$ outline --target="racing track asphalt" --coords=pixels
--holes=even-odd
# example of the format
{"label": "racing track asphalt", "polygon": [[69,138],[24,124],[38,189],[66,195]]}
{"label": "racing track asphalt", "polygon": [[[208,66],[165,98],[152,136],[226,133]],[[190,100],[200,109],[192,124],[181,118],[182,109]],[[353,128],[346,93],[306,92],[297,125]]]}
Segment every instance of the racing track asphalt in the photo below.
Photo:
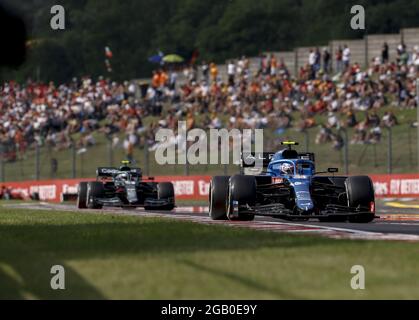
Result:
{"label": "racing track asphalt", "polygon": [[[319,222],[316,220],[312,220],[305,222],[295,222],[299,225],[312,226],[319,226],[361,231],[383,233],[398,234],[419,235],[419,209],[399,208],[391,208],[387,207],[382,203],[377,203],[377,216],[379,217],[372,222],[365,224],[344,222],[344,223],[339,222],[337,223]],[[283,221],[288,223],[288,221],[267,217],[257,217],[256,220],[259,221],[274,222]],[[208,215],[207,211],[200,213],[185,212],[178,210],[173,214],[195,215],[197,216]]]}
{"label": "racing track asphalt", "polygon": [[[370,223],[364,224],[344,222],[345,223],[333,223],[319,222],[316,220],[292,222],[268,217],[256,217],[255,222],[235,222],[211,221],[208,216],[208,207],[178,207],[172,212],[147,212],[142,209],[131,209],[107,208],[99,212],[126,215],[141,216],[174,217],[183,220],[187,220],[207,224],[217,224],[224,223],[232,226],[245,227],[263,230],[269,230],[287,232],[312,232],[332,237],[340,238],[377,239],[396,240],[419,241],[419,209],[409,208],[395,208],[386,206],[384,202],[377,202],[377,219]],[[24,204],[6,205],[10,207],[24,207],[32,209],[44,209],[56,211],[76,211],[75,205],[69,204],[34,203],[32,204]],[[98,212],[97,210],[86,210],[93,212]]]}

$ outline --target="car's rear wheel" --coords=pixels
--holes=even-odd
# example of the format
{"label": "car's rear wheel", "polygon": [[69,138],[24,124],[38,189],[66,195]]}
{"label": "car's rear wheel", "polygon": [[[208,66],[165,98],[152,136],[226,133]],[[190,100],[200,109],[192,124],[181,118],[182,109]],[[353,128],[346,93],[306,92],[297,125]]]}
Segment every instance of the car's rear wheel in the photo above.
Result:
{"label": "car's rear wheel", "polygon": [[229,186],[229,182],[230,176],[216,176],[212,178],[210,183],[209,202],[209,215],[212,220],[228,220],[227,213],[227,205],[226,207],[227,202]]}
{"label": "car's rear wheel", "polygon": [[104,187],[102,183],[100,182],[94,181],[96,182],[89,182],[87,185],[87,207],[90,209],[100,209],[104,206],[102,205],[97,202],[97,198],[102,198],[104,195]]}
{"label": "car's rear wheel", "polygon": [[87,207],[87,182],[80,182],[78,186],[78,192],[77,203],[77,207],[80,209],[86,209]]}
{"label": "car's rear wheel", "polygon": [[348,207],[358,208],[362,208],[364,212],[356,215],[352,215],[348,217],[348,221],[356,223],[368,223],[374,220],[375,216],[375,200],[373,184],[371,180],[368,176],[354,176],[352,177],[348,177],[345,183],[346,187],[348,202]]}
{"label": "car's rear wheel", "polygon": [[[255,215],[244,211],[239,207],[247,205],[250,207],[254,206],[256,201],[256,180],[254,176],[236,175],[231,177],[229,187],[229,197],[228,201],[227,206],[228,217],[232,220],[245,221],[250,221],[254,220]],[[237,203],[238,209],[237,213],[234,213],[234,207]]]}

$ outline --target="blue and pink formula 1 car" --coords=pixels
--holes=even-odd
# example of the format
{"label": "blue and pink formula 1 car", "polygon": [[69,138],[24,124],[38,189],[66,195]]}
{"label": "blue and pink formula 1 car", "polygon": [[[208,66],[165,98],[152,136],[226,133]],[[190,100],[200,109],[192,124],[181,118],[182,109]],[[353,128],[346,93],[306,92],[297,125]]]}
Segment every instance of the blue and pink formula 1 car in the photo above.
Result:
{"label": "blue and pink formula 1 car", "polygon": [[[316,172],[315,165],[315,157],[313,153],[299,153],[291,147],[299,144],[295,142],[283,142],[286,148],[276,153],[250,154],[242,154],[241,174],[232,176],[217,176],[212,178],[210,187],[209,204],[209,216],[215,220],[232,220],[249,221],[254,219],[255,215],[276,217],[288,220],[304,221],[313,218],[326,222],[342,222],[346,221],[362,223],[367,223],[373,221],[375,217],[375,202],[373,185],[371,179],[367,176],[336,176],[338,169],[330,168],[325,172]],[[260,157],[260,161],[256,161],[256,157]],[[255,165],[261,163],[260,167]]]}

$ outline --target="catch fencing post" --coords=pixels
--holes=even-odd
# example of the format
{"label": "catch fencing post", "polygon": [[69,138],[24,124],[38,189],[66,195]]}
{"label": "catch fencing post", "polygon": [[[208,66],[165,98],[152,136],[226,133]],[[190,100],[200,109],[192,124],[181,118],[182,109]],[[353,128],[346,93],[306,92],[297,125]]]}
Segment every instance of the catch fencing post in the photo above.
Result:
{"label": "catch fencing post", "polygon": [[307,129],[304,129],[303,132],[305,136],[305,152],[309,152],[309,134]]}
{"label": "catch fencing post", "polygon": [[364,65],[365,68],[368,68],[369,62],[369,46],[368,37],[368,33],[367,28],[364,35],[365,54],[364,59],[365,60]]}
{"label": "catch fencing post", "polygon": [[186,158],[185,171],[185,176],[189,176],[189,172],[190,174],[189,169],[189,162],[188,158]]}
{"label": "catch fencing post", "polygon": [[186,159],[185,167],[185,171],[184,172],[185,176],[189,176],[189,165],[188,154],[189,144],[188,146],[188,141],[186,141],[185,157]]}
{"label": "catch fencing post", "polygon": [[416,106],[417,110],[417,159],[418,173],[419,171],[419,78],[417,78],[416,81],[416,98],[417,102]]}
{"label": "catch fencing post", "polygon": [[35,148],[35,180],[40,180],[40,148],[38,143],[36,143]]}
{"label": "catch fencing post", "polygon": [[349,173],[349,157],[348,140],[348,134],[346,129],[344,128],[340,128],[340,131],[343,132],[344,138],[344,162],[345,174],[348,175]]}
{"label": "catch fencing post", "polygon": [[112,140],[111,137],[108,141],[108,154],[109,166],[112,167],[114,162],[113,151],[113,147]]}
{"label": "catch fencing post", "polygon": [[5,180],[5,163],[3,157],[3,156],[2,154],[0,161],[0,170],[1,178],[1,182],[5,182],[6,178]]}
{"label": "catch fencing post", "polygon": [[84,152],[80,152],[80,177],[83,177],[84,173]]}
{"label": "catch fencing post", "polygon": [[407,131],[408,131],[408,137],[409,155],[409,166],[413,168],[415,165],[415,161],[413,159],[412,142],[412,135],[411,131],[412,127],[410,125]]}
{"label": "catch fencing post", "polygon": [[149,152],[147,142],[145,142],[144,149],[144,172],[146,176],[148,176],[150,175],[149,168]]}
{"label": "catch fencing post", "polygon": [[392,174],[392,129],[389,125],[389,127],[387,127],[388,131],[388,174]]}
{"label": "catch fencing post", "polygon": [[76,149],[74,143],[73,143],[71,148],[72,156],[72,178],[75,179],[76,177]]}

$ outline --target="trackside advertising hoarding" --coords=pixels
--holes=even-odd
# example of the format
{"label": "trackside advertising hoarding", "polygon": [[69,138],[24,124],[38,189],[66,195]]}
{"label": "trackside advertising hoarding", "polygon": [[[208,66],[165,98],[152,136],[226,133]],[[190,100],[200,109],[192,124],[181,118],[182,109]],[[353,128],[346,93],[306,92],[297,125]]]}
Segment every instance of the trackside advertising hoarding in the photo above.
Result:
{"label": "trackside advertising hoarding", "polygon": [[371,175],[374,185],[375,193],[376,197],[403,198],[419,198],[419,174],[396,174],[394,175]]}
{"label": "trackside advertising hoarding", "polygon": [[[71,195],[77,194],[77,186],[80,181],[93,181],[96,179],[66,179],[64,180],[53,180],[14,182],[1,183],[1,186],[5,186],[10,189],[14,197],[22,199],[29,199],[32,194],[38,193],[40,200],[47,201],[58,202],[62,201],[64,194]],[[371,175],[374,185],[376,197],[381,198],[419,198],[419,174],[401,174],[399,175]],[[197,200],[208,200],[210,176],[160,176],[155,178],[155,181],[170,181],[174,184],[176,199]]]}
{"label": "trackside advertising hoarding", "polygon": [[[18,182],[8,182],[0,184],[1,186],[5,186],[10,189],[14,198],[25,199],[29,199],[34,193],[38,193],[40,200],[55,202],[61,202],[64,194],[71,195],[77,194],[78,183],[82,181],[95,181],[94,177],[93,179],[75,179],[53,180],[30,181]],[[175,194],[177,199],[202,200],[208,200],[210,176],[161,176],[155,177],[154,181],[158,182],[169,181],[174,184]]]}

